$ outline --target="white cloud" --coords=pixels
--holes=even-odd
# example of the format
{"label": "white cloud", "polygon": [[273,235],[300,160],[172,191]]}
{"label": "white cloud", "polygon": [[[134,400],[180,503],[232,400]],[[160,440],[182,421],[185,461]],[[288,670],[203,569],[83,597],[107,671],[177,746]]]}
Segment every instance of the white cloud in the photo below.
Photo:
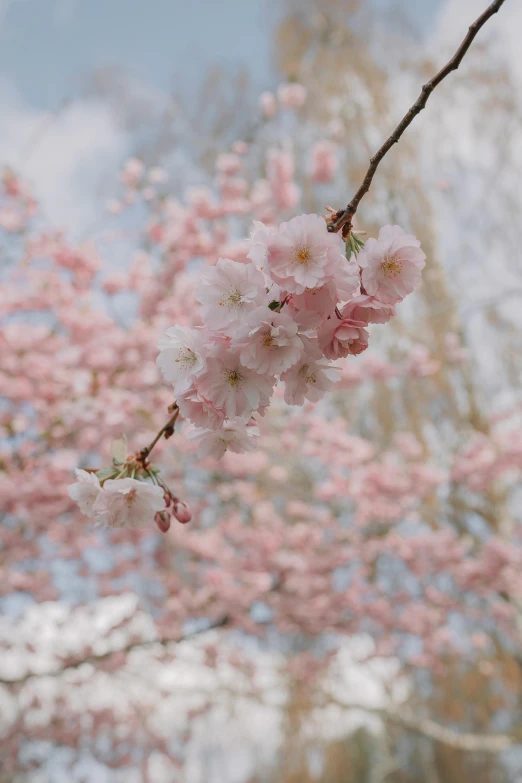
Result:
{"label": "white cloud", "polygon": [[54,226],[68,228],[75,235],[83,234],[98,219],[122,159],[126,154],[129,143],[128,135],[118,127],[109,107],[92,100],[81,99],[70,102],[54,115],[28,106],[8,81],[0,81],[0,164],[8,164],[21,173],[32,185],[45,215]]}

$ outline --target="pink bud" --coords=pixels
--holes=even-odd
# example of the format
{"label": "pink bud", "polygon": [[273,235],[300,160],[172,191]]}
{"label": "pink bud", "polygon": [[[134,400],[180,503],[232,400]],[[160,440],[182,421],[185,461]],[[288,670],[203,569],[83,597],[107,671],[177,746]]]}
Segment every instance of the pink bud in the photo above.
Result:
{"label": "pink bud", "polygon": [[174,505],[173,510],[173,515],[180,523],[185,524],[191,521],[192,517],[191,511],[188,505],[184,501],[180,501]]}
{"label": "pink bud", "polygon": [[170,516],[164,512],[157,512],[154,518],[157,526],[161,532],[165,533],[169,530],[170,526]]}

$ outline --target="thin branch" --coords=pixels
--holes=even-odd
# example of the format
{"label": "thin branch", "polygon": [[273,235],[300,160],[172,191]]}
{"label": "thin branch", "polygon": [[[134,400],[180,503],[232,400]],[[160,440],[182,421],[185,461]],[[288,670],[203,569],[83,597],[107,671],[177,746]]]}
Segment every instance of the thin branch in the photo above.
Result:
{"label": "thin branch", "polygon": [[203,633],[230,625],[231,619],[227,614],[217,619],[196,630],[175,638],[165,638],[135,642],[131,642],[123,647],[98,654],[89,655],[69,662],[65,662],[61,667],[42,672],[30,672],[17,678],[0,678],[0,685],[10,686],[21,685],[32,679],[48,677],[60,677],[63,673],[79,668],[85,664],[96,664],[108,660],[111,656],[122,653],[127,654],[135,650],[144,649],[158,645],[166,649],[172,644],[177,644],[191,639]]}
{"label": "thin branch", "polygon": [[174,432],[174,426],[179,414],[179,408],[175,403],[169,410],[169,412],[173,412],[166,424],[162,427],[148,446],[142,449],[139,453],[140,462],[144,465],[147,461],[150,454],[163,435],[166,439],[170,438]]}
{"label": "thin branch", "polygon": [[348,236],[352,227],[352,219],[358,208],[360,201],[370,188],[374,175],[381,161],[393,145],[397,143],[404,132],[416,117],[424,108],[431,93],[451,72],[457,69],[480,29],[493,15],[497,13],[505,0],[495,0],[474,23],[470,26],[464,39],[454,55],[444,67],[429,81],[423,85],[420,95],[393,132],[370,161],[370,165],[362,183],[347,207],[336,212],[332,217],[328,227],[331,232],[338,232],[342,227],[344,239]]}
{"label": "thin branch", "polygon": [[469,752],[500,753],[516,743],[517,739],[509,735],[503,734],[478,734],[466,732],[459,732],[448,728],[428,718],[423,718],[404,708],[377,707],[354,703],[346,703],[329,696],[325,696],[325,704],[333,703],[344,709],[361,711],[379,716],[383,719],[399,725],[406,729],[453,748]]}
{"label": "thin branch", "polygon": [[[114,655],[123,653],[127,654],[135,650],[144,649],[156,645],[160,645],[166,649],[172,644],[178,644],[193,638],[208,631],[226,627],[232,625],[232,617],[224,613],[221,617],[207,623],[198,629],[174,638],[163,638],[129,643],[123,647],[103,653],[89,655],[75,660],[65,661],[60,667],[43,672],[30,672],[18,678],[0,678],[0,685],[20,685],[33,678],[56,677],[67,671],[76,669],[85,664],[94,664],[105,661]],[[279,589],[281,585],[276,579],[270,589],[271,592]]]}

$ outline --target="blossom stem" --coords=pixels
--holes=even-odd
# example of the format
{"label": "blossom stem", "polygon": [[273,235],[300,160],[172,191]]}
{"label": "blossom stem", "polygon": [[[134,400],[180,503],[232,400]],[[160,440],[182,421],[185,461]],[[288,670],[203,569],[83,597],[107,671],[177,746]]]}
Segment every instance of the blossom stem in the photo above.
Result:
{"label": "blossom stem", "polygon": [[352,219],[356,212],[360,202],[369,189],[378,166],[389,150],[397,143],[404,132],[420,112],[425,108],[428,98],[433,91],[452,71],[457,70],[460,64],[480,29],[493,15],[497,13],[505,0],[495,0],[470,26],[464,39],[452,58],[448,62],[432,79],[423,85],[420,95],[399,123],[397,127],[377,152],[371,159],[369,167],[362,183],[349,204],[344,208],[333,214],[329,222],[328,228],[330,232],[336,232],[342,229],[342,238],[348,238],[352,228]]}
{"label": "blossom stem", "polygon": [[167,439],[171,437],[174,432],[175,423],[179,415],[179,409],[176,403],[168,410],[172,411],[172,414],[167,422],[159,431],[149,445],[142,449],[139,453],[139,461],[143,464],[147,461],[150,454],[156,445],[163,436]]}

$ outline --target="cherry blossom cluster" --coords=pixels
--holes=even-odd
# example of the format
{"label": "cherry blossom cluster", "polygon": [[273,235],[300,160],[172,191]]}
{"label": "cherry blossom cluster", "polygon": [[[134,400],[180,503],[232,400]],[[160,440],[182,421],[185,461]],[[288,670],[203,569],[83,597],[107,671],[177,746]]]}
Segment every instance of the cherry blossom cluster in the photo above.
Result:
{"label": "cherry blossom cluster", "polygon": [[[228,451],[242,453],[254,449],[258,433],[254,414],[264,415],[278,381],[283,385],[285,403],[295,405],[319,401],[341,377],[340,369],[333,361],[365,352],[369,339],[367,328],[370,323],[386,323],[395,313],[395,306],[419,284],[426,258],[417,239],[397,226],[387,226],[365,244],[356,234],[344,244],[338,235],[329,231],[326,219],[314,214],[298,216],[275,227],[255,221],[246,264],[224,257],[202,274],[196,297],[201,306],[202,326],[171,326],[159,343],[158,365],[167,381],[173,384],[176,411],[195,426],[191,438],[197,443],[199,456],[220,458]],[[131,527],[153,517],[162,532],[170,528],[170,514],[183,523],[191,519],[190,509],[161,482],[155,469],[137,455],[126,455],[126,441],[114,445],[118,454],[111,467],[95,472],[77,471],[77,481],[68,490],[84,514],[105,527]]]}
{"label": "cherry blossom cluster", "polygon": [[[113,465],[97,471],[76,470],[77,482],[68,487],[68,493],[71,499],[75,501],[84,515],[93,519],[97,526],[115,528],[131,528],[140,526],[145,521],[153,518],[161,531],[166,532],[170,527],[171,517],[184,524],[191,520],[191,512],[187,504],[175,496],[160,478],[158,469],[149,464],[145,457],[139,454],[128,456],[127,441],[125,436],[112,442]],[[150,482],[143,479],[150,478]]]}
{"label": "cherry blossom cluster", "polygon": [[197,292],[203,326],[173,326],[159,342],[158,364],[166,380],[172,383],[179,413],[194,424],[193,438],[198,443],[200,456],[220,457],[228,450],[240,453],[252,449],[258,432],[253,415],[264,415],[278,380],[283,385],[286,404],[297,405],[320,400],[340,378],[340,369],[332,361],[362,353],[368,346],[368,324],[387,322],[395,313],[395,306],[419,284],[426,258],[417,239],[397,226],[387,226],[357,254],[351,252],[354,243],[343,243],[337,234],[329,232],[326,220],[315,214],[297,216],[275,228],[255,221],[246,264],[220,257],[216,265],[203,273]]}

